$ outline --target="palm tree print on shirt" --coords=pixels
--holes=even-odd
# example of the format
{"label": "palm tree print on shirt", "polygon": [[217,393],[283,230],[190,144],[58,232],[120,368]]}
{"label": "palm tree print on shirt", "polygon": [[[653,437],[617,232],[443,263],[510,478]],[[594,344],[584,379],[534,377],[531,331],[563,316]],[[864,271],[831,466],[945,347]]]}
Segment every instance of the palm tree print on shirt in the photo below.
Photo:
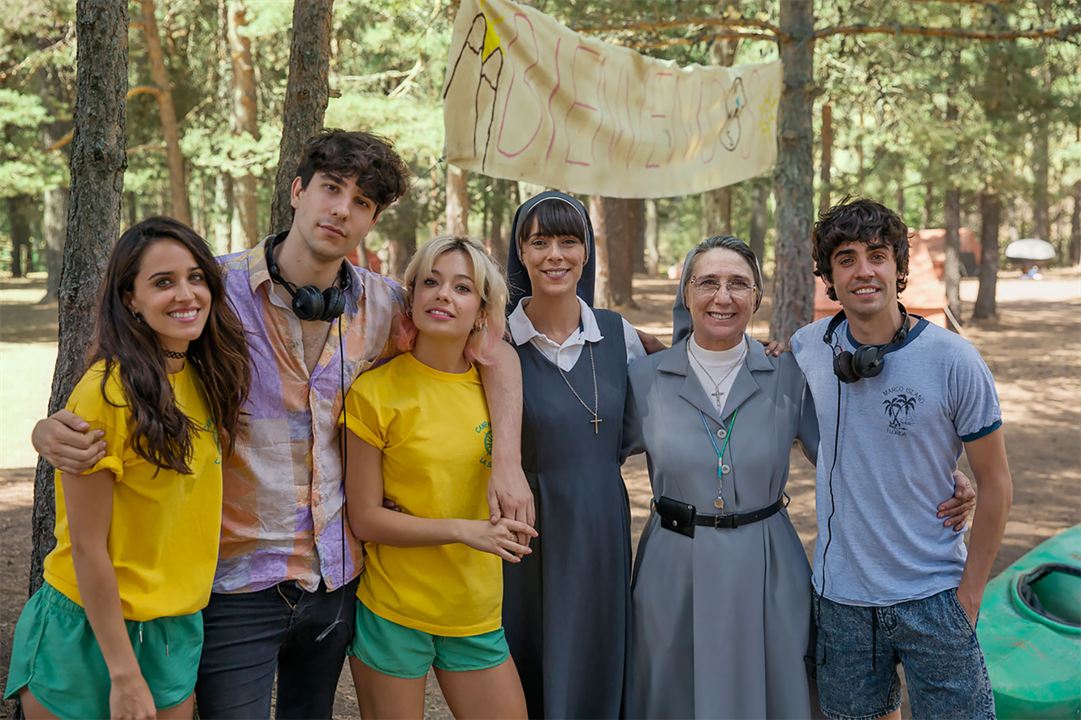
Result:
{"label": "palm tree print on shirt", "polygon": [[898,393],[892,397],[883,401],[885,412],[890,419],[889,425],[891,429],[900,430],[910,424],[909,419],[912,412],[916,407],[917,401],[916,397],[905,393]]}

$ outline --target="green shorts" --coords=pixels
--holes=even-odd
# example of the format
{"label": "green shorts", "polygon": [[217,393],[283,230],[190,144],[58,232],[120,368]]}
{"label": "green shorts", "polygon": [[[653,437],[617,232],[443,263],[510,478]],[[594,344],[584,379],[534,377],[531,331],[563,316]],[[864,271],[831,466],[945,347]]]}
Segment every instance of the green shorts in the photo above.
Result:
{"label": "green shorts", "polygon": [[347,653],[380,673],[398,678],[413,679],[424,677],[432,666],[442,670],[457,672],[483,670],[498,666],[509,658],[509,648],[502,628],[473,636],[459,637],[440,636],[409,628],[380,617],[357,601],[356,606],[356,633]]}
{"label": "green shorts", "polygon": [[[111,685],[108,669],[83,608],[46,583],[32,597],[23,609],[14,632],[10,670],[4,697],[9,700],[26,687],[44,708],[60,718],[106,718],[110,716],[109,697]],[[202,613],[197,612],[189,615],[161,618],[145,622],[125,621],[134,652],[157,708],[165,709],[183,702],[194,690],[203,641]]]}

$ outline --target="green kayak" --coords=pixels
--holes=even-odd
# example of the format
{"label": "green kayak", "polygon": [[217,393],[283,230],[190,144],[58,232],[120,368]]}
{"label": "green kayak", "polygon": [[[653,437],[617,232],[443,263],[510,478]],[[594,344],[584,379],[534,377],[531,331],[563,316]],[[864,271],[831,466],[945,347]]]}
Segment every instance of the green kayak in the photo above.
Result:
{"label": "green kayak", "polygon": [[1046,541],[1021,558],[987,585],[981,607],[977,633],[986,659],[995,699],[996,712],[999,718],[1081,718],[1081,525],[1077,525]]}

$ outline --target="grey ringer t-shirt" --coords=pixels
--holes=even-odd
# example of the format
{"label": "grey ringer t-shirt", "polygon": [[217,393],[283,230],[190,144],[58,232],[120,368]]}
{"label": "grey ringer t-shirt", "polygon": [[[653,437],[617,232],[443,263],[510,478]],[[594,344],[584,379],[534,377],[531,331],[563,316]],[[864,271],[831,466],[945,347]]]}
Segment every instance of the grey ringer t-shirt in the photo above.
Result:
{"label": "grey ringer t-shirt", "polygon": [[[943,526],[936,514],[938,504],[954,493],[952,474],[964,445],[1000,428],[1001,412],[993,378],[978,351],[964,338],[921,319],[911,330],[903,346],[887,355],[882,374],[850,384],[839,383],[832,369],[834,350],[822,340],[830,319],[823,319],[799,330],[792,338],[792,349],[812,391],[820,432],[816,488],[816,508],[819,530],[815,550],[813,580],[815,590],[835,602],[861,606],[882,606],[926,597],[958,586],[967,554],[962,536]],[[833,340],[850,352],[859,346],[842,322]]]}

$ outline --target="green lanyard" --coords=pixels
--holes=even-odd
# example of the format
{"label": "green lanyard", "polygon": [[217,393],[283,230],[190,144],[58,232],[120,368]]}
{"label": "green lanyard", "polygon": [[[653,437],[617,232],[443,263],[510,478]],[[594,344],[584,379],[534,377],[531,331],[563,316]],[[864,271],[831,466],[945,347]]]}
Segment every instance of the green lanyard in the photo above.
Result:
{"label": "green lanyard", "polygon": [[732,419],[727,428],[723,446],[719,449],[714,439],[713,434],[709,429],[704,413],[700,412],[700,416],[707,435],[718,457],[717,472],[718,479],[720,479],[724,473],[721,469],[725,467],[723,464],[723,456],[730,441],[738,413],[738,408],[733,414]]}

